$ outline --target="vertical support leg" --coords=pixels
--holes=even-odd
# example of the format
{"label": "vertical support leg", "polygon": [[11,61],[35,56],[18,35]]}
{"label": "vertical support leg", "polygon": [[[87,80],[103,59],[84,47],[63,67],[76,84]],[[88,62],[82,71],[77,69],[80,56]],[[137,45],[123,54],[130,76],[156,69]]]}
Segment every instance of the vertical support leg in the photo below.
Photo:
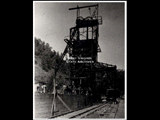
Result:
{"label": "vertical support leg", "polygon": [[55,68],[55,72],[54,76],[55,74],[53,81],[53,91],[54,95],[53,100],[51,111],[51,116],[54,116],[54,112],[56,111],[56,91],[55,84],[56,74],[56,70]]}

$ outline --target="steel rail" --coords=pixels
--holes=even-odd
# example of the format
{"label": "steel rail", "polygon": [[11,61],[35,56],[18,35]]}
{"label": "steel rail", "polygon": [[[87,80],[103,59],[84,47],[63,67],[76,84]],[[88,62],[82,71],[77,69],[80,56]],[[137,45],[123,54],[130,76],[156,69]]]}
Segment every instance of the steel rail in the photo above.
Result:
{"label": "steel rail", "polygon": [[109,104],[105,104],[101,106],[87,112],[81,115],[74,117],[77,118],[86,118],[86,116],[95,112],[96,111],[97,111],[102,108],[108,105]]}
{"label": "steel rail", "polygon": [[[116,115],[118,110],[119,104],[115,108],[111,105],[114,105],[110,103],[103,103],[105,104],[100,104],[92,106],[82,109],[74,111],[67,112],[59,115],[50,117],[50,119],[57,118],[65,118],[70,119],[74,118],[78,119],[83,118],[88,118],[86,117],[92,114],[94,114],[94,112],[101,112],[97,114],[101,115],[98,117],[103,118],[102,116],[109,114],[109,118],[112,117],[110,118],[115,118]],[[108,106],[108,107],[104,109],[106,110],[102,112],[102,109],[105,107]],[[113,114],[114,113],[115,114],[110,116],[110,114]],[[114,112],[113,111],[113,109],[115,109]],[[107,113],[105,112],[108,111]]]}
{"label": "steel rail", "polygon": [[97,105],[91,106],[83,109],[75,110],[77,111],[72,111],[60,114],[61,115],[53,116],[52,116],[48,119],[57,118],[74,118],[78,116],[82,115],[90,111],[95,109],[96,111],[96,108],[103,107],[101,106],[105,106],[108,104],[99,104]]}

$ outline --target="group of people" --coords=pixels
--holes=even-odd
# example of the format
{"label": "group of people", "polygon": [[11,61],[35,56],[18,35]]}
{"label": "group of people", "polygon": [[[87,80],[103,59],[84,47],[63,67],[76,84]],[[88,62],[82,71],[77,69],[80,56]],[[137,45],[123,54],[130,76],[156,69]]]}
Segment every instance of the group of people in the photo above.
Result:
{"label": "group of people", "polygon": [[74,85],[67,85],[69,86],[63,85],[63,89],[62,87],[63,91],[63,94],[67,94],[72,95],[70,94],[75,95],[85,94],[87,96],[92,95],[92,91],[90,87],[86,88],[82,88],[80,85],[77,87]]}
{"label": "group of people", "polygon": [[43,86],[37,86],[37,91],[41,93],[45,93],[46,91],[46,85],[41,85]]}

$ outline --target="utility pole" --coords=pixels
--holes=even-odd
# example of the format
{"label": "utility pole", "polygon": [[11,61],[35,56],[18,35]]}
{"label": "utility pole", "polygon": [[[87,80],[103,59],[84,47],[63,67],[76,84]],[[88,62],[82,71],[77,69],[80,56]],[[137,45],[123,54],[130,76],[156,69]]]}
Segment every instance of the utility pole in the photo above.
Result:
{"label": "utility pole", "polygon": [[55,71],[55,75],[53,80],[54,86],[54,91],[53,89],[54,93],[54,111],[56,111],[56,82],[55,84],[56,76],[56,68]]}
{"label": "utility pole", "polygon": [[51,116],[54,116],[54,114],[56,111],[56,83],[55,85],[56,78],[56,74],[57,70],[55,66],[53,81],[53,94],[54,94],[52,106],[51,111]]}

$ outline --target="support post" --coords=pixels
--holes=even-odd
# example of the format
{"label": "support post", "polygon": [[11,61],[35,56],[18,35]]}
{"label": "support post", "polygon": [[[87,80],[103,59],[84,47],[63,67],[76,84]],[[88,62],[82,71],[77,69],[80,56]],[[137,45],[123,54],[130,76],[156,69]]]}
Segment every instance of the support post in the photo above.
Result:
{"label": "support post", "polygon": [[54,84],[54,91],[53,89],[54,93],[54,100],[53,98],[54,102],[53,100],[54,104],[54,112],[56,109],[56,95],[55,97],[56,93],[55,82],[56,75],[56,71],[55,73]]}
{"label": "support post", "polygon": [[86,38],[88,41],[88,25],[87,28],[87,38]]}
{"label": "support post", "polygon": [[51,111],[51,116],[54,116],[54,114],[56,110],[56,89],[55,85],[56,73],[56,67],[55,69],[54,73],[55,72],[53,80],[53,94],[54,94],[52,106]]}

